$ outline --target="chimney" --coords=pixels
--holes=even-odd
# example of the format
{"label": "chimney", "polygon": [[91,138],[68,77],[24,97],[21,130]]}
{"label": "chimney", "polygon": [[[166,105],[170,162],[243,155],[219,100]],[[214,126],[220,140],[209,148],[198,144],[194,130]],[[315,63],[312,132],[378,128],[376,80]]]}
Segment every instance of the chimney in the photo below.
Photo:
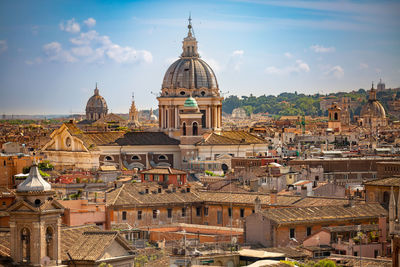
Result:
{"label": "chimney", "polygon": [[272,189],[270,192],[270,205],[274,205],[277,204],[277,191],[276,189]]}
{"label": "chimney", "polygon": [[255,213],[259,213],[261,210],[261,201],[259,197],[257,196],[255,200]]}
{"label": "chimney", "polygon": [[301,186],[301,197],[307,197],[307,187],[303,186]]}
{"label": "chimney", "polygon": [[350,207],[354,207],[355,205],[355,201],[353,197],[351,196],[349,196],[348,199],[348,206]]}

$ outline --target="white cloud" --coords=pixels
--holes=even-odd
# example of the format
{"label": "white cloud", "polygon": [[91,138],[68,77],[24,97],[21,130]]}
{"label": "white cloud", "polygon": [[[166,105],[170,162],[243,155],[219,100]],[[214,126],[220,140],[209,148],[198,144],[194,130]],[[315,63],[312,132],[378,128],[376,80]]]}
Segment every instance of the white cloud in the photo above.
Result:
{"label": "white cloud", "polygon": [[360,63],[360,68],[363,69],[367,69],[369,67],[368,64],[364,63]]}
{"label": "white cloud", "polygon": [[284,75],[291,74],[306,73],[310,71],[310,69],[309,65],[305,62],[301,60],[296,60],[295,63],[289,66],[283,68],[279,68],[274,66],[267,67],[265,70],[265,73],[273,75]]}
{"label": "white cloud", "polygon": [[310,46],[310,49],[314,51],[316,53],[326,53],[335,52],[335,47],[326,47],[316,44],[318,45],[314,45]]}
{"label": "white cloud", "polygon": [[94,27],[96,24],[96,20],[93,18],[89,18],[83,22],[87,27]]}
{"label": "white cloud", "polygon": [[236,50],[231,54],[234,56],[242,56],[244,53],[244,51],[242,50]]}
{"label": "white cloud", "polygon": [[7,41],[5,40],[0,40],[0,54],[1,54],[7,50],[8,48]]}
{"label": "white cloud", "polygon": [[114,44],[107,48],[106,54],[109,58],[117,62],[118,63],[141,61],[148,63],[152,62],[152,54],[149,52],[145,50],[136,50],[130,47],[122,47],[116,44]]}
{"label": "white cloud", "polygon": [[61,44],[57,42],[53,42],[47,44],[43,46],[43,51],[50,61],[72,62],[73,62],[77,61],[77,59],[71,55],[72,54],[68,51],[63,49]]}
{"label": "white cloud", "polygon": [[71,50],[72,53],[77,56],[83,56],[81,57],[88,56],[89,56],[93,54],[93,49],[89,46],[81,46],[77,47],[73,47]]}
{"label": "white cloud", "polygon": [[79,23],[75,22],[75,20],[73,17],[72,19],[67,21],[66,23],[62,22],[59,25],[60,29],[63,31],[65,31],[71,33],[76,33],[80,32],[80,27]]}
{"label": "white cloud", "polygon": [[341,79],[344,75],[344,70],[341,66],[337,65],[332,67],[326,72],[325,71],[325,75],[330,76],[332,76],[339,79],[340,77]]}
{"label": "white cloud", "polygon": [[[137,50],[129,46],[122,46],[111,41],[109,37],[105,35],[100,35],[96,30],[89,30],[86,32],[80,32],[80,25],[73,18],[65,23],[60,23],[60,29],[67,32],[81,34],[69,39],[70,43],[66,45],[70,49],[63,49],[60,43],[56,42],[46,44],[43,48],[44,51],[49,60],[53,61],[68,62],[74,62],[81,59],[87,62],[95,62],[93,61],[103,62],[107,58],[118,63],[126,63],[141,62],[150,63],[153,59],[152,54],[146,50]],[[93,18],[89,18],[83,22],[88,27],[92,27],[96,25],[96,20]]]}
{"label": "white cloud", "polygon": [[233,51],[229,59],[228,66],[236,71],[239,71],[240,69],[241,64],[242,66],[243,60],[244,50],[236,50],[234,51]]}
{"label": "white cloud", "polygon": [[293,56],[291,53],[287,52],[283,54],[285,55],[284,56],[290,59],[290,58],[294,57]]}

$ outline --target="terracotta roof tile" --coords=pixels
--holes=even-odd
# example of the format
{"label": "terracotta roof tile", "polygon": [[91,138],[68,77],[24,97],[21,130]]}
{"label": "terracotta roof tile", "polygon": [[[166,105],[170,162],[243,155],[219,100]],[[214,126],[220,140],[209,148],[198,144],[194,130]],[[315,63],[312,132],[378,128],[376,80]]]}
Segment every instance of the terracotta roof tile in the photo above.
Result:
{"label": "terracotta roof tile", "polygon": [[394,177],[392,177],[380,179],[372,181],[365,182],[364,185],[368,185],[383,186],[400,186],[400,176]]}
{"label": "terracotta roof tile", "polygon": [[287,208],[267,209],[262,211],[263,215],[278,224],[290,224],[306,222],[311,223],[311,222],[330,221],[348,219],[375,218],[382,216],[387,216],[387,212],[379,203],[373,203],[371,204],[363,204],[352,206],[334,205],[336,206],[324,206],[302,207]]}

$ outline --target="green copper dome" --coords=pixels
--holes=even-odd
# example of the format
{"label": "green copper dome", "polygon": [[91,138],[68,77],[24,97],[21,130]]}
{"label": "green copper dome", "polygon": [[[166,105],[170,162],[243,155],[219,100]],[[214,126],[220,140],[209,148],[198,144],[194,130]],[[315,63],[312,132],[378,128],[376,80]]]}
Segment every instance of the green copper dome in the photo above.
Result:
{"label": "green copper dome", "polygon": [[198,107],[197,101],[192,97],[191,96],[189,97],[185,100],[184,107]]}

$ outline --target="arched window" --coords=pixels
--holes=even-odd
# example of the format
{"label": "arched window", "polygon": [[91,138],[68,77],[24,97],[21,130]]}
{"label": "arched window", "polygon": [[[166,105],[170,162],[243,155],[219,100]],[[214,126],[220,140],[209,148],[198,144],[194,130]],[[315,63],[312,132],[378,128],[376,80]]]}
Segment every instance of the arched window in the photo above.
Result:
{"label": "arched window", "polygon": [[55,258],[54,257],[53,250],[54,252],[54,246],[53,229],[51,227],[47,227],[46,232],[46,237],[45,235],[46,241],[46,255],[51,259]]}
{"label": "arched window", "polygon": [[159,155],[158,158],[158,160],[168,160],[168,157],[165,155]]}
{"label": "arched window", "polygon": [[140,156],[136,155],[134,155],[130,158],[133,160],[140,160],[141,159]]}
{"label": "arched window", "polygon": [[334,115],[334,119],[335,121],[338,120],[338,113],[335,112]]}
{"label": "arched window", "polygon": [[191,135],[196,136],[198,135],[198,126],[197,122],[193,122],[192,129],[193,134]]}
{"label": "arched window", "polygon": [[21,231],[21,239],[22,257],[21,261],[26,263],[30,262],[30,230],[27,228],[23,228]]}
{"label": "arched window", "polygon": [[105,156],[105,160],[108,161],[113,161],[113,160],[112,156]]}
{"label": "arched window", "polygon": [[186,136],[186,123],[184,122],[182,126],[182,130],[183,136]]}

